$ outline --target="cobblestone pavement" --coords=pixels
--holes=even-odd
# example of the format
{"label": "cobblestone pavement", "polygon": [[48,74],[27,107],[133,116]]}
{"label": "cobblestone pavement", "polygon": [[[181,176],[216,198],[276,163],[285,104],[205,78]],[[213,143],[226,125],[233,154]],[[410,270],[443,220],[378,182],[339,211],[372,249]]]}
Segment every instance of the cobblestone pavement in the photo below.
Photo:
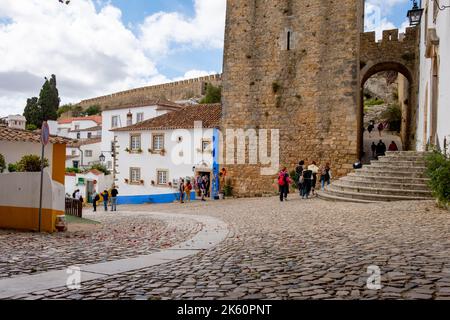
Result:
{"label": "cobblestone pavement", "polygon": [[65,233],[45,234],[0,230],[0,278],[6,278],[14,276],[32,274],[59,269],[79,264],[88,264],[116,260],[124,258],[129,258],[151,253],[158,249],[166,248],[190,238],[201,229],[201,225],[193,220],[184,219],[181,221],[168,223],[155,219],[148,215],[133,213],[126,214],[121,212],[109,213],[100,212],[95,214],[88,211],[84,213],[84,217],[102,223],[97,225],[76,225],[75,231],[70,231]]}
{"label": "cobblestone pavement", "polygon": [[[320,200],[292,200],[282,204],[274,198],[261,198],[190,204],[185,206],[172,205],[126,207],[121,210],[144,210],[217,216],[228,223],[233,231],[225,241],[213,249],[167,264],[84,283],[81,290],[71,291],[63,288],[14,297],[20,299],[243,299],[450,299],[450,213],[436,208],[432,202],[407,202],[372,204],[333,203]],[[366,285],[368,276],[367,268],[373,265],[380,266],[382,290],[369,290]]]}

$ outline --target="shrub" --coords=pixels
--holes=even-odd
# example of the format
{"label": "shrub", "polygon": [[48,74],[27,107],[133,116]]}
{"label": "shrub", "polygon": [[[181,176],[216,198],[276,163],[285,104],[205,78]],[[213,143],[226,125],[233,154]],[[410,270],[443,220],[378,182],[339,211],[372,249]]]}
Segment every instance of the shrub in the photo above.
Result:
{"label": "shrub", "polygon": [[443,154],[437,151],[435,151],[426,157],[426,162],[427,168],[426,173],[430,180],[429,185],[433,193],[433,195],[437,200],[439,205],[446,206],[450,204],[450,160]]}
{"label": "shrub", "polygon": [[383,100],[376,98],[374,99],[368,99],[364,101],[364,105],[366,106],[370,106],[381,105],[385,103],[384,100]]}
{"label": "shrub", "polygon": [[206,93],[204,98],[200,100],[200,103],[203,104],[220,103],[221,101],[221,86],[217,87],[211,84],[208,84],[206,89]]}
{"label": "shrub", "polygon": [[11,172],[15,172],[19,171],[17,169],[17,164],[13,163],[9,163],[11,164],[8,164],[8,171]]}
{"label": "shrub", "polygon": [[104,173],[106,175],[110,175],[110,171],[108,170],[106,166],[99,164],[94,164],[96,165],[92,165],[90,169],[93,170],[97,170]]}
{"label": "shrub", "polygon": [[6,164],[4,156],[1,153],[0,156],[0,173],[3,173],[6,168]]}
{"label": "shrub", "polygon": [[81,172],[82,171],[78,168],[66,168],[66,173],[75,173],[77,174]]}
{"label": "shrub", "polygon": [[[17,172],[40,172],[41,170],[41,159],[39,156],[35,155],[26,155],[21,158],[21,160],[16,164],[17,168]],[[43,163],[44,168],[49,166],[48,161],[45,157]]]}
{"label": "shrub", "polygon": [[37,130],[37,126],[33,124],[29,124],[26,126],[26,130],[30,131],[34,131]]}
{"label": "shrub", "polygon": [[381,117],[388,122],[390,130],[400,132],[401,128],[402,118],[402,111],[400,106],[396,104],[392,104],[394,105],[389,105],[387,109],[382,113]]}
{"label": "shrub", "polygon": [[233,187],[231,185],[227,184],[225,186],[224,184],[223,190],[224,196],[229,197],[231,197],[233,194]]}

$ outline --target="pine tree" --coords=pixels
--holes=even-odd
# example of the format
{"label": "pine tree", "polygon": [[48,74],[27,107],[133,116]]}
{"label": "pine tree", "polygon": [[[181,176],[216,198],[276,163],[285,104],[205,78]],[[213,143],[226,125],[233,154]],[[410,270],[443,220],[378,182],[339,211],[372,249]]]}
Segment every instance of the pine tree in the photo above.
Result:
{"label": "pine tree", "polygon": [[32,97],[34,98],[27,99],[27,103],[24,112],[23,116],[24,115],[27,121],[27,125],[33,125],[39,128],[41,127],[41,121],[42,123],[41,116],[41,111],[39,106],[38,105],[38,98],[36,97]]}
{"label": "pine tree", "polygon": [[59,107],[60,101],[59,95],[58,91],[56,87],[56,76],[52,75],[50,80],[46,78],[46,80],[40,92],[38,104],[41,110],[42,114],[41,121],[53,120],[57,120],[58,116],[57,112]]}

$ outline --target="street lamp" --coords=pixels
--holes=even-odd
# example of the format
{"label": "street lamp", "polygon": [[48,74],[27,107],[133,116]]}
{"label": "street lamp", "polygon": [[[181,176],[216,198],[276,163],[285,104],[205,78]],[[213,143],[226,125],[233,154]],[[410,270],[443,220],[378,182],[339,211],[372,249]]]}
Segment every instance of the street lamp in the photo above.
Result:
{"label": "street lamp", "polygon": [[99,158],[100,162],[103,163],[105,162],[106,158],[104,154],[102,153],[104,152],[102,152]]}
{"label": "street lamp", "polygon": [[408,11],[407,16],[408,17],[410,22],[410,26],[416,26],[420,24],[422,16],[424,9],[418,7],[417,0],[413,0],[413,7],[412,9]]}

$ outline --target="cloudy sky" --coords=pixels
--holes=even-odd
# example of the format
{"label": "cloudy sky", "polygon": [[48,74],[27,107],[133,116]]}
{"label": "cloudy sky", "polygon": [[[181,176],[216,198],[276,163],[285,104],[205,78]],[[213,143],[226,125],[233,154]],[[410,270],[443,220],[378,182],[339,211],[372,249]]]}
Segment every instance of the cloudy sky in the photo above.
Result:
{"label": "cloudy sky", "polygon": [[[0,116],[22,112],[28,97],[37,96],[45,76],[56,74],[62,103],[76,102],[83,99],[131,88],[221,72],[226,0],[72,0],[69,6],[63,5],[56,0],[0,0]],[[367,30],[380,30],[404,26],[406,11],[411,6],[409,0],[367,0]]]}

